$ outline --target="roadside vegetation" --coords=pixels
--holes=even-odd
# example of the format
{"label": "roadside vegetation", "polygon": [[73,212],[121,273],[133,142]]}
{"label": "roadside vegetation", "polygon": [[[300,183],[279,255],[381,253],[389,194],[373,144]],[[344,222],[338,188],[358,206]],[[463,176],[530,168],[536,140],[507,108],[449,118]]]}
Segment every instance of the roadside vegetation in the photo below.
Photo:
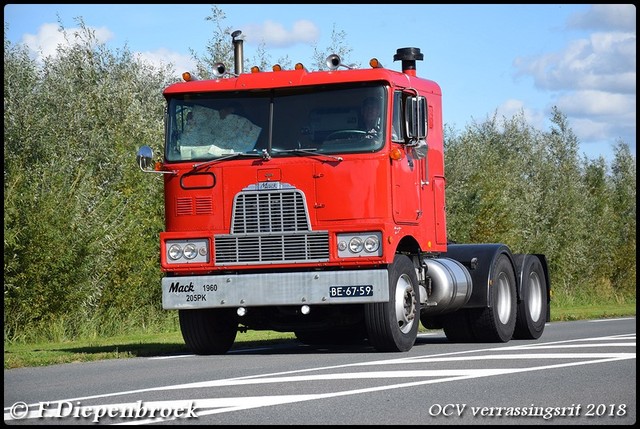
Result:
{"label": "roadside vegetation", "polygon": [[[185,354],[190,354],[185,345],[175,319],[175,328],[166,332],[151,332],[109,337],[84,338],[72,341],[23,344],[17,343],[5,344],[4,357],[4,369],[10,369],[92,361],[108,359],[119,359],[139,357],[154,357]],[[552,322],[628,317],[636,317],[636,302],[623,304],[595,305],[582,305],[560,308],[551,303]],[[293,333],[283,333],[271,331],[248,331],[238,334],[231,352],[259,347],[267,347],[271,345],[298,341]],[[420,332],[428,332],[421,325]],[[544,341],[544,335],[539,341]]]}
{"label": "roadside vegetation", "polygon": [[[134,161],[137,148],[147,144],[160,154],[163,141],[163,89],[179,75],[170,67],[158,68],[142,62],[125,47],[114,50],[97,41],[93,32],[80,19],[77,37],[60,30],[73,44],[59,47],[56,55],[40,63],[30,57],[25,47],[4,40],[4,330],[5,368],[122,357],[155,355],[185,351],[175,313],[162,310],[161,301],[158,233],[165,227],[161,177],[142,174]],[[555,321],[635,315],[636,273],[636,160],[624,141],[609,142],[616,149],[613,161],[587,159],[579,154],[579,142],[561,111],[554,109],[549,130],[534,129],[520,114],[511,118],[490,117],[459,130],[445,128],[445,155],[447,182],[447,225],[450,240],[467,243],[500,242],[508,244],[514,253],[539,253],[547,256],[553,292],[552,313]],[[225,16],[220,8],[212,6],[213,36],[202,59],[194,56],[203,72],[217,59],[229,59],[231,27],[222,26]],[[347,60],[350,52],[345,33],[334,29],[331,46],[324,49],[313,48],[311,64],[320,69],[327,54],[337,52]],[[249,332],[238,336],[238,348],[248,343],[291,339],[291,334]],[[263,50],[257,58],[246,59],[248,64],[272,64]],[[291,61],[278,59],[285,67]]]}

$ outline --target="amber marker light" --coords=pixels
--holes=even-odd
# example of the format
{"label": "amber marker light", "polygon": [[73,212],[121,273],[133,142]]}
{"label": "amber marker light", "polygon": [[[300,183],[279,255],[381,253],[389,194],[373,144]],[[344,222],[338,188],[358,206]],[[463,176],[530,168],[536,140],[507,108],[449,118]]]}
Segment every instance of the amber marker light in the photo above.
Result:
{"label": "amber marker light", "polygon": [[299,62],[297,63],[296,63],[294,68],[296,69],[294,70],[304,70],[305,68],[303,64]]}
{"label": "amber marker light", "polygon": [[260,72],[260,68],[258,66],[254,66],[252,67],[251,68],[251,73],[258,73]]}
{"label": "amber marker light", "polygon": [[274,72],[278,72],[282,70],[282,68],[280,64],[277,64],[273,65],[272,69]]}
{"label": "amber marker light", "polygon": [[183,72],[182,75],[183,80],[187,82],[193,80],[193,77],[190,72]]}
{"label": "amber marker light", "polygon": [[382,65],[377,58],[371,58],[369,62],[369,65],[373,68],[380,68],[384,67]]}
{"label": "amber marker light", "polygon": [[402,153],[400,149],[396,148],[395,148],[390,151],[389,156],[392,160],[398,160],[402,159]]}

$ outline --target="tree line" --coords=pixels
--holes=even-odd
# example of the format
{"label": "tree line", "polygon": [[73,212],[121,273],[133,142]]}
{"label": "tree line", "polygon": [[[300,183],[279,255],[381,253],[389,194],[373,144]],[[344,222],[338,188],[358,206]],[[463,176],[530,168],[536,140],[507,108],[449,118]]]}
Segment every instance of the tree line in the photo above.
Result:
{"label": "tree line", "polygon": [[[165,226],[161,175],[143,175],[135,163],[135,151],[144,144],[161,152],[163,141],[164,87],[175,81],[171,68],[148,65],[125,48],[113,50],[100,43],[80,19],[80,31],[74,42],[58,48],[57,55],[40,63],[30,57],[24,45],[9,43],[5,30],[4,55],[4,341],[56,340],[177,327],[175,313],[161,310],[159,233]],[[536,130],[521,116],[468,124],[463,130],[445,129],[445,156],[447,183],[447,221],[450,240],[461,242],[505,242],[514,252],[546,254],[556,298],[583,302],[622,301],[635,298],[636,236],[636,162],[624,141],[615,142],[615,158],[609,166],[604,159],[589,160],[578,155],[579,142],[561,112],[554,109],[551,130]],[[214,6],[211,19],[218,25],[214,39],[224,33],[228,45],[230,30],[219,25],[225,14]],[[351,50],[344,42],[345,33],[334,31],[331,49],[343,54]],[[215,43],[210,42],[208,55],[197,60],[203,71],[217,54]],[[326,55],[315,47],[314,57],[319,63]]]}

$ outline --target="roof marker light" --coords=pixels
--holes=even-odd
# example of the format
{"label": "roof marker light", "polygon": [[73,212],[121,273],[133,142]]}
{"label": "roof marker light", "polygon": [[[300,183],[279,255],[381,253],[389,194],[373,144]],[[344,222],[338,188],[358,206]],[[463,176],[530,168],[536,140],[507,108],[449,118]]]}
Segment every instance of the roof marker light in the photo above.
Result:
{"label": "roof marker light", "polygon": [[377,58],[371,58],[369,62],[369,65],[373,68],[383,68],[383,66]]}

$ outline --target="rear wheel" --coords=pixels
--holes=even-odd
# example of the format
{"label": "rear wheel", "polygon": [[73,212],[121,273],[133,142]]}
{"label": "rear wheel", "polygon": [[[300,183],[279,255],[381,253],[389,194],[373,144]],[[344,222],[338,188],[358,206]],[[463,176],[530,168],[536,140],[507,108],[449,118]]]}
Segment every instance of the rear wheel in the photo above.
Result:
{"label": "rear wheel", "polygon": [[365,318],[368,337],[369,341],[376,350],[394,352],[411,350],[415,342],[420,321],[420,304],[419,289],[416,271],[410,258],[404,255],[396,255],[393,263],[389,269],[389,302],[368,304],[365,305]]}
{"label": "rear wheel", "polygon": [[475,309],[470,312],[471,325],[475,339],[481,342],[507,342],[513,337],[516,321],[516,283],[514,270],[509,258],[504,254],[500,254],[496,259],[492,270],[489,283],[490,307]]}
{"label": "rear wheel", "polygon": [[232,346],[236,337],[238,324],[237,319],[237,315],[233,309],[195,309],[191,310],[179,310],[179,318],[180,326],[183,338],[188,349],[197,354],[205,355],[216,354],[225,354]]}
{"label": "rear wheel", "polygon": [[513,337],[515,339],[538,339],[542,334],[544,330],[548,308],[548,304],[546,283],[546,279],[542,264],[537,256],[531,255],[527,255],[522,270],[522,275],[521,300],[517,308],[517,314],[516,325]]}
{"label": "rear wheel", "polygon": [[469,316],[473,312],[478,310],[472,309],[462,309],[442,316],[442,324],[443,330],[448,340],[452,342],[474,342],[475,338]]}

